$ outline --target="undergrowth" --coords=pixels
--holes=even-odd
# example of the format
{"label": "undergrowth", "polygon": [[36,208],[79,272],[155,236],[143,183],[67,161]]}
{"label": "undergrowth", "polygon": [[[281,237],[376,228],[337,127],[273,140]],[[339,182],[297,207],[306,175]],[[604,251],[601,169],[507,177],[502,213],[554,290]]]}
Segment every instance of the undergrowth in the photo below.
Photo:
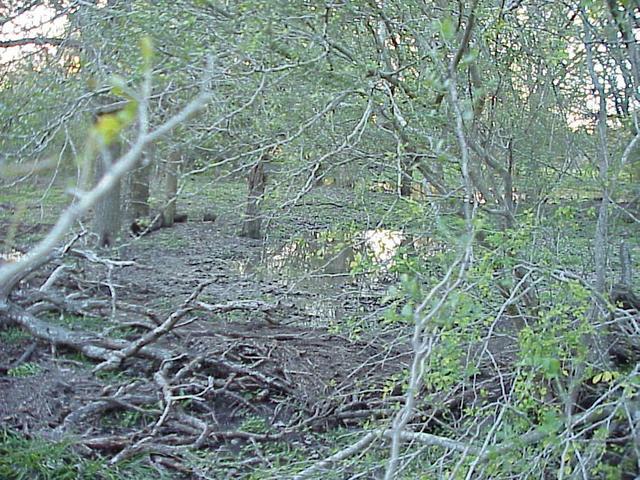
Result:
{"label": "undergrowth", "polygon": [[162,474],[157,470],[137,459],[123,463],[117,466],[108,465],[106,460],[101,457],[87,458],[76,452],[72,441],[54,442],[36,438],[27,438],[15,432],[8,430],[0,430],[0,478],[5,480],[141,480],[150,478],[163,479],[172,477]]}

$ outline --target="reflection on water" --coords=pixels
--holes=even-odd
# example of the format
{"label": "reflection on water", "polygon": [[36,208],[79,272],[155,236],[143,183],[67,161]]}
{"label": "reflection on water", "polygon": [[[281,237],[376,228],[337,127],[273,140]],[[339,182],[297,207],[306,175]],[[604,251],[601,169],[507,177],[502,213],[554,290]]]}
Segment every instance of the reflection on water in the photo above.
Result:
{"label": "reflection on water", "polygon": [[400,230],[379,228],[366,230],[352,235],[347,235],[329,231],[305,234],[296,239],[278,247],[267,250],[262,263],[267,269],[288,274],[306,274],[316,277],[345,276],[351,273],[358,263],[368,263],[373,271],[386,272],[395,265],[397,255],[402,249],[424,257],[432,256],[444,250],[445,246],[428,237],[407,234]]}
{"label": "reflection on water", "polygon": [[385,229],[373,229],[349,236],[332,232],[317,232],[304,235],[272,251],[268,251],[263,263],[269,269],[291,273],[305,273],[316,276],[343,276],[349,274],[357,261],[368,260],[372,265],[385,269],[393,265],[393,260],[406,237],[402,231]]}
{"label": "reflection on water", "polygon": [[377,228],[349,234],[333,231],[306,233],[293,240],[277,246],[266,246],[259,265],[245,264],[239,266],[243,273],[252,274],[269,279],[276,279],[290,291],[301,291],[305,294],[292,297],[297,306],[302,309],[315,326],[322,326],[341,321],[344,317],[365,315],[368,309],[374,309],[378,299],[383,297],[389,282],[393,280],[393,266],[407,253],[425,258],[443,250],[443,246],[438,244],[428,237],[407,234],[400,230]]}

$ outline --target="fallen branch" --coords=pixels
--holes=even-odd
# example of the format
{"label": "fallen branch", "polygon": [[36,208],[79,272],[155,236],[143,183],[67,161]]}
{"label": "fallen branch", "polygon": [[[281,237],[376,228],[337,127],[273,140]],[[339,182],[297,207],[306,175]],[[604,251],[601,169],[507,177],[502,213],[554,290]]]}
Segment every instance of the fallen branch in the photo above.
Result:
{"label": "fallen branch", "polygon": [[358,453],[368,447],[375,440],[379,437],[379,432],[374,431],[366,434],[359,441],[340,451],[312,465],[293,478],[293,480],[302,480],[314,475],[314,478],[320,478],[314,474],[316,474],[320,471],[324,470],[336,463],[340,462]]}
{"label": "fallen branch", "polygon": [[[416,441],[423,445],[436,446],[464,453],[478,456],[481,461],[487,460],[491,455],[502,454],[514,449],[540,441],[550,434],[536,430],[519,437],[518,441],[505,442],[495,447],[484,450],[474,445],[431,434],[418,432],[400,432],[400,440],[405,441]],[[357,454],[366,448],[377,438],[385,438],[391,440],[398,433],[393,429],[386,430],[376,430],[366,433],[359,441],[332,455],[312,465],[296,476],[293,480],[302,480],[308,478],[316,473]]]}
{"label": "fallen branch", "polygon": [[29,360],[35,351],[37,347],[37,342],[33,342],[14,363],[12,366],[14,369],[18,367]]}
{"label": "fallen branch", "polygon": [[[107,360],[111,358],[114,350],[129,347],[129,342],[123,340],[102,338],[94,334],[84,332],[70,331],[62,327],[41,320],[25,310],[13,304],[5,304],[0,307],[0,317],[7,323],[20,325],[35,337],[56,346],[68,347],[78,351],[90,359]],[[144,357],[160,361],[171,357],[170,352],[149,346],[138,349],[137,353]]]}
{"label": "fallen branch", "polygon": [[142,409],[137,405],[150,404],[157,401],[157,397],[148,395],[127,395],[120,397],[108,397],[103,399],[99,399],[88,404],[80,408],[75,410],[67,416],[62,424],[57,428],[63,432],[69,431],[71,428],[87,418],[104,412],[116,409],[121,409],[135,411],[142,413],[150,413],[151,410]]}
{"label": "fallen branch", "polygon": [[211,304],[199,301],[196,304],[203,309],[209,312],[216,313],[226,313],[237,310],[250,311],[259,311],[265,313],[271,313],[279,308],[284,307],[280,302],[270,303],[258,300],[241,300],[239,301],[235,301],[219,304]]}
{"label": "fallen branch", "polygon": [[213,282],[205,282],[200,284],[183,304],[181,308],[172,313],[163,323],[117,352],[113,352],[106,360],[106,361],[95,367],[94,372],[105,370],[111,370],[119,367],[125,359],[136,354],[147,345],[157,340],[170,331],[181,318],[194,309],[188,305],[193,302],[206,286],[210,285]]}
{"label": "fallen branch", "polygon": [[285,380],[268,376],[261,372],[237,363],[226,360],[208,359],[207,362],[218,367],[223,367],[232,372],[242,374],[251,377],[268,386],[271,386],[279,390],[290,394],[294,394],[294,390]]}

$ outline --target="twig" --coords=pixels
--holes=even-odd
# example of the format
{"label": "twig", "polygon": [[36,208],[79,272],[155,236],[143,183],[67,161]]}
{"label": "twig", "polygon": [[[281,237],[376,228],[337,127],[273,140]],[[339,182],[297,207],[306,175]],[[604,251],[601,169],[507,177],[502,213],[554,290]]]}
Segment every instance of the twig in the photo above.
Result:
{"label": "twig", "polygon": [[183,304],[181,308],[172,313],[163,323],[117,352],[113,352],[106,361],[94,368],[94,372],[113,369],[119,367],[125,359],[136,354],[141,349],[147,345],[155,341],[170,331],[179,320],[193,309],[190,305],[202,291],[207,286],[213,283],[209,281],[200,284]]}

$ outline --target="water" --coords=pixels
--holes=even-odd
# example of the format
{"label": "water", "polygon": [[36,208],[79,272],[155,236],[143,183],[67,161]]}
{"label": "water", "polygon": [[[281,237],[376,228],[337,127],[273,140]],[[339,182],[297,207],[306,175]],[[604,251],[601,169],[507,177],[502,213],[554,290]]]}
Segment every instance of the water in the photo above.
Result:
{"label": "water", "polygon": [[371,306],[372,291],[382,299],[391,277],[389,273],[395,257],[406,238],[403,232],[397,230],[373,229],[349,235],[333,231],[306,233],[293,240],[277,246],[267,246],[256,272],[262,278],[277,279],[285,286],[290,297],[314,326],[325,326],[341,322],[347,318],[366,314],[370,308],[363,308],[360,299],[366,296],[369,300],[366,305]]}

